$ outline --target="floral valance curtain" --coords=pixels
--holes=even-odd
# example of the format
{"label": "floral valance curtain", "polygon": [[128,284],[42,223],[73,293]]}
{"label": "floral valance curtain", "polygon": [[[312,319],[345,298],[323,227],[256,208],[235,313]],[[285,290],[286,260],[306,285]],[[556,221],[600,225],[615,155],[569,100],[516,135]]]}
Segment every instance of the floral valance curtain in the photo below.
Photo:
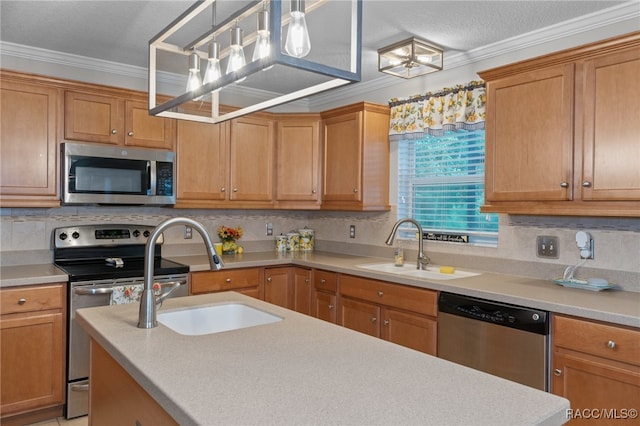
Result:
{"label": "floral valance curtain", "polygon": [[458,129],[464,129],[475,130],[484,128],[486,95],[486,89],[484,81],[473,81],[466,85],[459,85],[453,88],[445,88],[441,91],[435,93],[431,92],[405,99],[392,99],[388,102],[391,108],[389,134],[390,140],[395,140],[421,138],[426,134],[441,135],[446,131]]}

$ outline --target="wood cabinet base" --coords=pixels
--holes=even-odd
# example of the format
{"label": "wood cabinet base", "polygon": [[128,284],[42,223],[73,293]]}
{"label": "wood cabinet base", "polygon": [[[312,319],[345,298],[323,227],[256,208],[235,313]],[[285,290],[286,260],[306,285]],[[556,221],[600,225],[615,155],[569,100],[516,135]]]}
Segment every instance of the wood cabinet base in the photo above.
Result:
{"label": "wood cabinet base", "polygon": [[124,424],[134,425],[138,424],[145,425],[174,425],[178,424],[106,351],[92,339],[91,344],[90,390],[89,395],[89,422],[94,426]]}

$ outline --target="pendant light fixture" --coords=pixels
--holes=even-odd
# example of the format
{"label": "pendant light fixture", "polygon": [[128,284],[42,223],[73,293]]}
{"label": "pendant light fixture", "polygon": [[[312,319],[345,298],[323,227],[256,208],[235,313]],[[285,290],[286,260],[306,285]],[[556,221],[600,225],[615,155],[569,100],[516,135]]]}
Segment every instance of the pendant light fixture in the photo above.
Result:
{"label": "pendant light fixture", "polygon": [[[269,13],[266,9],[266,3],[263,3],[263,10],[257,13],[257,36],[252,57],[252,61],[256,61],[270,56],[271,52],[271,47],[269,39],[270,32],[269,31]],[[263,69],[266,70],[272,68],[270,67]]]}
{"label": "pendant light fixture", "polygon": [[202,79],[200,73],[200,64],[199,66],[200,59],[194,48],[189,56],[189,74],[187,80],[187,84],[186,88],[187,92],[193,92],[200,88],[202,84]]}
{"label": "pendant light fixture", "polygon": [[290,55],[299,58],[307,56],[311,50],[311,46],[305,16],[305,4],[304,0],[291,0],[291,8],[290,12],[291,18],[288,29],[285,47],[285,51]]}
{"label": "pendant light fixture", "polygon": [[[230,54],[229,52],[228,62],[226,70],[226,74],[229,74],[239,70],[246,65],[246,62],[243,47],[243,30],[239,26],[237,20],[235,26],[231,29]],[[237,82],[243,81],[245,79],[243,78],[236,81]]]}
{"label": "pendant light fixture", "polygon": [[218,80],[222,75],[220,65],[220,47],[219,43],[214,40],[210,42],[208,47],[209,51],[208,61],[203,80],[203,84],[211,83]]}

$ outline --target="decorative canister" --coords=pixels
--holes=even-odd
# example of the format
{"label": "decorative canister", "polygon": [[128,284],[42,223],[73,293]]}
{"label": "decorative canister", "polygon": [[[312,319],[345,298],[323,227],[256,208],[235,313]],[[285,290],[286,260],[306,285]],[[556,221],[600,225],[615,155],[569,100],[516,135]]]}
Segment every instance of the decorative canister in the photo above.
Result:
{"label": "decorative canister", "polygon": [[276,236],[275,242],[276,252],[285,252],[287,249],[287,236],[280,234],[282,235]]}
{"label": "decorative canister", "polygon": [[300,238],[300,250],[305,251],[313,251],[314,247],[314,230],[312,229],[305,228],[299,230]]}
{"label": "decorative canister", "polygon": [[297,232],[292,232],[294,231],[287,233],[286,237],[287,237],[286,251],[290,252],[299,250],[300,234]]}

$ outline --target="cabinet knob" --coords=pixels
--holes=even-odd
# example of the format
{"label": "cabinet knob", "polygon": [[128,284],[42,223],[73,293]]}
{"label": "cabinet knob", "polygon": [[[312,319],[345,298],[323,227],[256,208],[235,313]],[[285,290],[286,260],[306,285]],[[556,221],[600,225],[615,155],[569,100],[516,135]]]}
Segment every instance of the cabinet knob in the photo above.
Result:
{"label": "cabinet knob", "polygon": [[20,305],[24,305],[27,301],[25,298],[21,298],[18,300],[18,304]]}
{"label": "cabinet knob", "polygon": [[335,307],[334,306],[333,304],[329,304],[328,307],[329,310],[331,310]]}
{"label": "cabinet knob", "polygon": [[560,186],[563,188],[567,188],[569,186],[568,182],[561,182]]}
{"label": "cabinet knob", "polygon": [[562,374],[562,370],[558,369],[554,369],[554,375],[557,376],[561,376]]}
{"label": "cabinet knob", "polygon": [[237,192],[239,190],[237,188],[233,188],[233,192]]}
{"label": "cabinet knob", "polygon": [[313,193],[311,194],[315,194],[317,192],[314,188],[311,192]]}
{"label": "cabinet knob", "polygon": [[390,322],[389,320],[384,320],[383,323],[384,326],[388,326]]}
{"label": "cabinet knob", "polygon": [[133,131],[129,131],[128,134],[129,137],[132,137],[134,135]]}
{"label": "cabinet knob", "polygon": [[325,279],[321,279],[320,282],[321,284],[325,284],[326,282],[326,280]]}
{"label": "cabinet knob", "polygon": [[309,283],[310,281],[311,280],[307,278],[306,280],[305,278],[305,283]]}
{"label": "cabinet knob", "polygon": [[226,188],[225,187],[221,187],[220,190],[220,192],[225,192],[226,190]]}
{"label": "cabinet knob", "polygon": [[358,193],[360,191],[356,188],[354,188],[353,191],[354,193]]}
{"label": "cabinet knob", "polygon": [[607,342],[607,347],[610,349],[614,349],[616,348],[616,344],[615,342],[610,340],[610,341]]}
{"label": "cabinet knob", "polygon": [[111,133],[115,135],[116,133],[117,135],[117,130],[115,129],[113,129],[112,128]]}
{"label": "cabinet knob", "polygon": [[266,281],[270,283],[271,281],[272,283],[272,277],[268,277]]}
{"label": "cabinet knob", "polygon": [[381,297],[384,295],[384,292],[382,291],[378,291],[377,294],[380,298]]}
{"label": "cabinet knob", "polygon": [[378,320],[377,319],[376,317],[372,317],[371,320],[372,323],[374,323]]}
{"label": "cabinet knob", "polygon": [[584,181],[582,184],[582,186],[586,188],[591,187],[592,183],[591,185],[591,182],[587,181]]}
{"label": "cabinet knob", "polygon": [[231,278],[226,278],[225,282],[227,283],[231,283]]}

